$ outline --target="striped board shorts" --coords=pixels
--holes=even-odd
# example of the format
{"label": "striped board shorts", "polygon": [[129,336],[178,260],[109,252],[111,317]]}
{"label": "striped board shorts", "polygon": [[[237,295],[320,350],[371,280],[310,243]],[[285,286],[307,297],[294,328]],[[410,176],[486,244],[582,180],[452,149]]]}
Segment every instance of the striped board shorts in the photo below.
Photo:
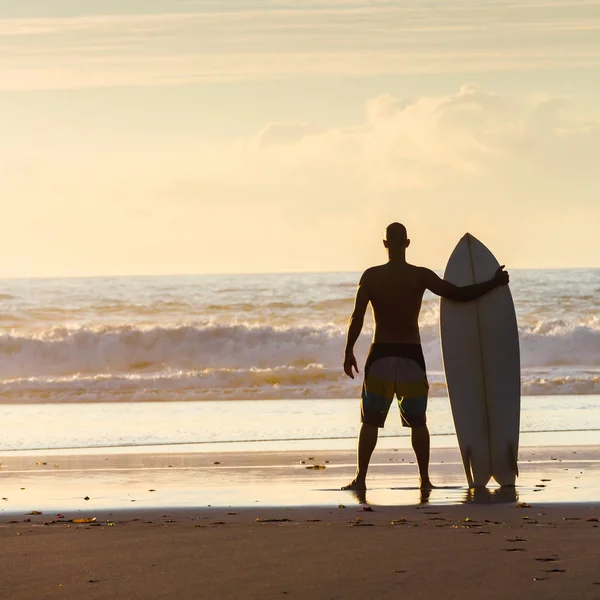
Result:
{"label": "striped board shorts", "polygon": [[429,387],[421,347],[417,344],[373,344],[366,363],[361,402],[361,422],[383,428],[391,405],[395,396],[398,402],[402,423],[406,427],[422,427],[426,425],[426,413]]}

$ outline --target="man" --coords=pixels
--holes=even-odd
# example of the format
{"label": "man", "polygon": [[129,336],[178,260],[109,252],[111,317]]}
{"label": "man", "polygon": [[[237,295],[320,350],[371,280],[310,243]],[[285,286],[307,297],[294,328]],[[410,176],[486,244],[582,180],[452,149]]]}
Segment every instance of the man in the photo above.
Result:
{"label": "man", "polygon": [[371,303],[375,325],[373,342],[365,364],[361,406],[361,427],[358,439],[357,471],[354,480],[342,489],[363,492],[366,488],[366,476],[371,456],[377,442],[379,428],[383,427],[394,396],[398,399],[403,426],[411,428],[411,442],[417,458],[421,489],[426,490],[433,488],[429,476],[430,435],[426,424],[426,411],[429,388],[419,334],[418,319],[423,295],[426,289],[437,295],[457,301],[471,301],[495,288],[508,283],[509,275],[500,267],[492,279],[482,283],[460,287],[438,277],[433,271],[406,263],[406,250],[410,243],[405,226],[399,223],[392,223],[387,227],[384,245],[387,249],[389,259],[386,264],[369,268],[361,277],[349,326],[344,361],[344,372],[354,380],[354,371],[359,372],[353,350],[362,328],[367,304]]}

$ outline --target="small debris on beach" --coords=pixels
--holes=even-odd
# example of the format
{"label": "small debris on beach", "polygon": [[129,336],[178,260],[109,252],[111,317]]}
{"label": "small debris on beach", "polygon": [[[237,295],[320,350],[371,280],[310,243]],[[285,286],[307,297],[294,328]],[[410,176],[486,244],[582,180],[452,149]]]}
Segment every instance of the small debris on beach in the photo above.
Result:
{"label": "small debris on beach", "polygon": [[322,470],[326,469],[325,465],[313,464],[315,465],[309,465],[305,467],[306,469],[313,470]]}
{"label": "small debris on beach", "polygon": [[256,522],[264,523],[279,522],[294,522],[290,519],[286,518],[264,518],[256,517]]}
{"label": "small debris on beach", "polygon": [[83,518],[73,519],[69,522],[71,522],[75,524],[79,524],[92,523],[96,522],[96,518],[94,517],[92,518]]}
{"label": "small debris on beach", "polygon": [[536,558],[535,560],[539,562],[557,562],[558,560],[558,558],[552,557],[545,557],[541,558]]}
{"label": "small debris on beach", "polygon": [[363,523],[361,518],[360,517],[356,517],[355,522],[351,523],[350,525],[351,527],[360,526],[373,526],[373,524],[371,523]]}
{"label": "small debris on beach", "polygon": [[531,505],[525,502],[520,502],[515,505],[515,508],[531,508]]}
{"label": "small debris on beach", "polygon": [[89,498],[91,497],[87,496],[83,498],[85,501],[89,501],[91,499]]}
{"label": "small debris on beach", "polygon": [[35,510],[25,514],[29,515],[40,515],[44,514],[40,511]]}
{"label": "small debris on beach", "polygon": [[567,569],[561,569],[555,568],[553,569],[545,570],[545,572],[552,573],[566,573],[567,571]]}

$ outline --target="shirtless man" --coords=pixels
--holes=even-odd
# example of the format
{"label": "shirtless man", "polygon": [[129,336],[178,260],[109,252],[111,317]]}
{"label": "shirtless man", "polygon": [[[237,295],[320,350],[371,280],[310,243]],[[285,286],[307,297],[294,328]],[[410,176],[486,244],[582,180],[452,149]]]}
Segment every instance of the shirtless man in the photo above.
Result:
{"label": "shirtless man", "polygon": [[429,478],[430,437],[426,422],[426,411],[429,388],[421,345],[418,323],[423,294],[426,288],[437,295],[457,301],[471,301],[495,288],[508,283],[509,275],[500,267],[492,279],[482,283],[460,287],[440,278],[431,270],[409,264],[406,260],[406,249],[410,244],[405,227],[399,223],[391,223],[386,230],[386,238],[383,242],[388,252],[388,263],[367,269],[360,279],[353,312],[350,320],[344,359],[344,373],[354,380],[354,371],[359,372],[353,350],[362,328],[367,305],[371,303],[375,325],[373,342],[366,361],[361,403],[361,427],[358,439],[357,471],[354,480],[342,489],[363,492],[366,488],[366,476],[371,456],[377,442],[379,428],[383,427],[394,396],[398,399],[403,426],[411,428],[411,442],[417,458],[421,489],[427,490],[433,487]]}

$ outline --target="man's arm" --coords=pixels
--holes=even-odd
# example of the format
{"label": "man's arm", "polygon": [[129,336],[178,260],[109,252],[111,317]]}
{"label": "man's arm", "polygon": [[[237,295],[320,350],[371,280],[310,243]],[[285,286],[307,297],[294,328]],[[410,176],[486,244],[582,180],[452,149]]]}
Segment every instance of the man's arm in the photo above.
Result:
{"label": "man's arm", "polygon": [[354,379],[354,374],[353,369],[358,373],[358,368],[356,359],[354,355],[354,346],[361,332],[363,326],[365,313],[369,302],[369,297],[368,288],[365,281],[365,274],[363,274],[359,283],[355,301],[354,309],[350,319],[347,337],[344,359],[344,371],[350,378]]}
{"label": "man's arm", "polygon": [[442,279],[429,269],[424,269],[424,281],[425,287],[437,295],[446,298],[457,301],[468,301],[476,299],[499,286],[508,284],[509,280],[509,274],[503,270],[505,266],[500,266],[496,272],[493,278],[487,281],[481,283],[460,287]]}

